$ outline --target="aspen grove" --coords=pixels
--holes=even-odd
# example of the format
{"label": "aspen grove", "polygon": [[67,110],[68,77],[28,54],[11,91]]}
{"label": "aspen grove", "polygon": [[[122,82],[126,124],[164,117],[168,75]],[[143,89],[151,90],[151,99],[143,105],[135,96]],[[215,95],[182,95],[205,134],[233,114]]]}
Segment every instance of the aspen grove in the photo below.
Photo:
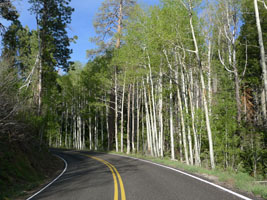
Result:
{"label": "aspen grove", "polygon": [[[114,0],[104,2],[97,15],[95,27],[99,36],[93,39],[99,47],[89,51],[87,55],[91,58],[85,66],[80,63],[75,63],[75,69],[66,75],[58,78],[60,106],[56,110],[58,131],[50,130],[47,135],[50,146],[96,150],[115,150],[116,152],[135,153],[181,161],[187,164],[213,168],[218,167],[226,169],[244,170],[255,176],[259,174],[266,175],[266,79],[265,75],[266,67],[264,48],[267,44],[267,30],[266,21],[267,11],[264,7],[264,2],[255,1],[255,5],[249,1],[223,0],[216,2],[189,0],[162,0],[160,5],[142,9],[135,1]],[[254,27],[253,37],[244,29]],[[252,72],[256,64],[257,72]],[[116,13],[112,18],[106,17]],[[251,50],[257,54],[250,54]]]}
{"label": "aspen grove", "polygon": [[[67,48],[57,53],[56,48],[64,45],[62,37],[69,46],[70,39],[59,35],[51,29],[43,28],[46,19],[45,15],[38,15],[38,6],[42,0],[33,1],[32,12],[36,14],[40,29],[31,33],[31,48],[36,50],[28,64],[40,63],[37,67],[38,71],[31,75],[31,70],[22,71],[27,76],[33,77],[32,85],[24,81],[20,90],[26,95],[33,92],[33,100],[28,100],[30,105],[35,105],[37,120],[41,125],[39,137],[41,143],[47,143],[51,147],[65,148],[81,150],[87,149],[97,151],[113,151],[162,158],[167,158],[190,165],[202,166],[213,169],[218,168],[245,172],[255,177],[260,176],[266,178],[267,170],[267,71],[266,67],[267,29],[267,0],[202,0],[161,0],[159,5],[147,7],[139,5],[135,0],[104,0],[95,17],[96,37],[90,39],[96,44],[96,48],[87,51],[88,61],[85,65],[79,62],[72,63],[68,61],[71,51]],[[69,11],[58,10],[66,14],[66,22],[54,25],[63,28],[68,24],[71,11],[69,7]],[[65,66],[66,73],[59,75],[56,66]],[[21,63],[30,58],[20,53]],[[44,34],[51,33],[57,40],[52,40]],[[54,57],[48,53],[53,49]],[[41,45],[38,51],[38,40]],[[50,48],[50,43],[56,44]]]}

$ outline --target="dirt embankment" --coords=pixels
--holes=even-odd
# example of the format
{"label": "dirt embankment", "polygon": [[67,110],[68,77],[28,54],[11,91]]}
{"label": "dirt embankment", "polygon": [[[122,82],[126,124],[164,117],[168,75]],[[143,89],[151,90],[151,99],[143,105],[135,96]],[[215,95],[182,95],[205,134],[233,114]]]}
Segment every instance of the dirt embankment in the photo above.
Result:
{"label": "dirt embankment", "polygon": [[0,200],[15,199],[23,199],[33,193],[48,182],[55,177],[63,170],[64,164],[60,159],[52,155],[46,147],[44,147],[40,150],[39,146],[35,144],[36,140],[34,141],[21,142],[19,141],[8,142],[8,140],[0,140]]}

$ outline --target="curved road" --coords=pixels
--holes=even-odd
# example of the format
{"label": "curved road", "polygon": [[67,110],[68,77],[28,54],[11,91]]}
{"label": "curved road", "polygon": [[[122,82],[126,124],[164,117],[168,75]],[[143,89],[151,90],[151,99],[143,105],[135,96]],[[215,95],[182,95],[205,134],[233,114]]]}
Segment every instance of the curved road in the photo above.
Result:
{"label": "curved road", "polygon": [[142,161],[115,155],[88,152],[84,152],[57,150],[53,150],[53,152],[66,160],[68,164],[68,168],[64,174],[50,186],[31,199],[50,200],[91,200],[95,199],[100,200],[115,200],[119,199],[126,200],[200,200],[236,200],[242,198],[203,182],[188,176],[166,168]]}

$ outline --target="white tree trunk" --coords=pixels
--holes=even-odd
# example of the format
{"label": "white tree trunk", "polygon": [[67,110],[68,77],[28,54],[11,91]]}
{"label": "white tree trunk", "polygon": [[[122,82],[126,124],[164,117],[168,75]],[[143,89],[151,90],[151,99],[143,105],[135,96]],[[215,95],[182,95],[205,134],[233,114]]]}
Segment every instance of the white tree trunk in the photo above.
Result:
{"label": "white tree trunk", "polygon": [[[185,82],[185,78],[183,70],[183,66],[185,70],[185,67],[183,65],[185,64],[181,62],[183,61],[180,62],[181,68],[181,73],[182,87],[182,91],[184,102],[186,114],[188,116],[189,114],[188,108],[188,104],[186,90]],[[190,160],[189,160],[191,165],[193,165],[193,158],[192,143],[191,134],[188,118],[189,117],[186,117],[187,123],[188,138],[189,150]]]}
{"label": "white tree trunk", "polygon": [[162,91],[163,93],[162,88],[162,70],[160,65],[160,72],[159,77],[160,75],[159,82],[159,130],[160,128],[159,133],[159,141],[160,145],[159,143],[160,149],[159,148],[160,153],[161,158],[162,157],[164,156],[163,151],[163,116],[162,112],[163,108],[163,96]]}
{"label": "white tree trunk", "polygon": [[66,104],[66,110],[65,125],[65,146],[66,148],[70,148],[68,145],[68,109]]}
{"label": "white tree trunk", "polygon": [[158,156],[156,146],[156,135],[155,137],[156,131],[154,130],[155,126],[154,125],[153,113],[152,109],[153,111],[151,100],[151,96],[149,92],[148,95],[148,102],[149,110],[150,124],[151,140],[152,145],[152,149],[153,155],[157,157]]}
{"label": "white tree trunk", "polygon": [[117,73],[115,70],[115,140],[116,152],[118,152],[118,105],[117,100],[118,102],[117,82]]}
{"label": "white tree trunk", "polygon": [[206,91],[203,73],[203,68],[199,54],[198,45],[195,35],[195,33],[193,25],[193,19],[192,14],[193,16],[192,9],[192,0],[190,0],[189,15],[190,19],[190,23],[191,31],[195,48],[195,52],[197,59],[199,67],[200,76],[202,89],[203,100],[203,104],[205,112],[206,122],[206,126],[208,135],[209,145],[210,158],[211,166],[212,169],[215,169],[214,153],[213,148],[213,142],[211,129],[210,124],[208,107],[206,97]]}
{"label": "white tree trunk", "polygon": [[[179,67],[178,62],[177,54],[175,54],[176,67],[175,74],[175,79],[177,86],[177,90],[178,106],[180,114],[181,125],[182,129],[182,134],[183,140],[184,152],[185,156],[186,164],[189,165],[188,153],[186,137],[185,125],[184,118],[183,110],[182,105],[181,96],[179,87],[178,82],[179,84],[178,75],[178,70],[179,72],[178,65]],[[165,55],[170,69],[172,70],[172,67],[169,61],[166,52]]]}
{"label": "white tree trunk", "polygon": [[77,148],[77,135],[76,137],[77,131],[77,127],[76,118],[77,117],[73,116],[73,146],[76,150]]}
{"label": "white tree trunk", "polygon": [[201,162],[200,158],[200,154],[198,144],[199,143],[198,141],[195,125],[195,109],[193,103],[193,92],[192,92],[194,85],[192,70],[190,70],[190,81],[191,79],[190,84],[191,86],[189,88],[189,96],[191,111],[192,128],[193,132],[194,139],[194,143],[195,159],[195,164],[198,166],[200,166]]}
{"label": "white tree trunk", "polygon": [[[89,134],[89,149],[92,150],[92,120],[90,115],[89,118],[88,128]],[[89,116],[90,114],[90,107],[89,109]]]}
{"label": "white tree trunk", "polygon": [[82,121],[83,127],[82,125],[83,129],[83,135],[82,133],[83,137],[82,144],[82,149],[85,149],[85,132],[86,134],[85,129],[85,123],[83,119]]}
{"label": "white tree trunk", "polygon": [[139,99],[140,99],[139,94],[139,90],[138,83],[137,81],[137,85],[136,92],[137,92],[136,96],[137,98],[136,103],[137,111],[136,120],[136,124],[137,140],[137,152],[141,151],[140,150],[140,142],[139,127],[139,122],[140,124],[139,120],[140,116],[140,112],[139,108],[140,110]]}
{"label": "white tree trunk", "polygon": [[78,139],[77,137],[78,141],[77,147],[80,151],[82,148],[82,135],[81,137],[82,132],[82,128],[81,119],[80,115],[78,115],[77,120],[77,129],[78,127],[77,131],[77,135]]}
{"label": "white tree trunk", "polygon": [[92,126],[91,117],[89,117],[89,149],[92,150]]}
{"label": "white tree trunk", "polygon": [[107,134],[108,148],[107,149],[109,152],[110,148],[110,141],[109,143],[110,139],[109,137],[110,137],[109,127],[109,123],[108,119],[109,115],[109,111],[107,99],[107,97],[105,94],[105,98],[106,110],[106,126]]}
{"label": "white tree trunk", "polygon": [[101,119],[101,143],[102,147],[101,147],[104,151],[104,112],[102,107],[101,109],[101,117],[100,115]]}
{"label": "white tree trunk", "polygon": [[[260,49],[261,59],[261,63],[263,75],[263,82],[265,93],[265,109],[266,111],[267,99],[267,71],[266,64],[265,51],[263,38],[262,34],[262,30],[260,20],[260,18],[258,6],[258,0],[254,0],[254,4],[255,12],[256,22],[257,26],[258,34]],[[267,120],[266,116],[265,118],[265,122]]]}
{"label": "white tree trunk", "polygon": [[152,141],[151,131],[150,116],[149,112],[148,103],[147,95],[145,85],[143,80],[144,92],[144,99],[145,107],[146,117],[146,121],[147,137],[147,144],[148,152],[152,155],[150,156],[154,156]]}
{"label": "white tree trunk", "polygon": [[175,160],[174,144],[174,140],[173,125],[173,100],[172,85],[172,79],[170,78],[169,88],[170,90],[170,94],[169,98],[170,102],[169,101],[170,106],[169,104],[170,110],[170,131],[171,147],[171,159],[174,160]]}
{"label": "white tree trunk", "polygon": [[128,95],[128,100],[127,104],[128,102],[127,115],[127,154],[131,153],[130,152],[130,105],[131,97],[130,99],[131,95],[130,97],[131,93],[131,85],[129,86]]}
{"label": "white tree trunk", "polygon": [[[211,77],[211,53],[212,49],[211,42],[209,39],[208,50],[208,71],[207,75],[208,79],[208,101],[209,111],[209,115],[211,115],[212,95]],[[192,81],[192,78],[191,79]]]}
{"label": "white tree trunk", "polygon": [[[141,122],[142,126],[141,130],[142,134],[141,132],[142,138],[142,152],[144,155],[144,148],[145,150],[144,145],[145,145],[144,138],[144,104],[143,106],[144,102],[143,98],[142,97],[142,101],[141,108],[142,106],[141,113]],[[142,93],[141,96],[143,96]]]}
{"label": "white tree trunk", "polygon": [[97,120],[97,112],[96,110],[95,116],[95,120],[94,123],[95,121],[94,126],[94,133],[95,139],[94,137],[95,143],[94,141],[95,147],[96,152],[98,149],[98,128],[97,123],[98,125]]}
{"label": "white tree trunk", "polygon": [[[149,75],[151,90],[152,107],[150,107],[152,112],[151,113],[151,117],[154,117],[151,120],[152,130],[153,128],[153,133],[152,137],[155,139],[153,139],[155,155],[157,158],[159,155],[159,147],[158,136],[157,129],[156,110],[155,100],[154,93],[154,86],[152,76],[152,71],[150,61],[150,59],[148,55],[149,62],[148,67],[149,65]],[[150,98],[150,95],[149,96]],[[149,101],[150,103],[150,100]]]}
{"label": "white tree trunk", "polygon": [[124,145],[123,141],[124,135],[124,104],[125,90],[125,86],[126,72],[124,72],[124,76],[122,96],[121,105],[121,152],[125,151],[124,150]]}
{"label": "white tree trunk", "polygon": [[135,114],[134,110],[135,102],[135,85],[133,82],[132,95],[132,152],[135,153]]}

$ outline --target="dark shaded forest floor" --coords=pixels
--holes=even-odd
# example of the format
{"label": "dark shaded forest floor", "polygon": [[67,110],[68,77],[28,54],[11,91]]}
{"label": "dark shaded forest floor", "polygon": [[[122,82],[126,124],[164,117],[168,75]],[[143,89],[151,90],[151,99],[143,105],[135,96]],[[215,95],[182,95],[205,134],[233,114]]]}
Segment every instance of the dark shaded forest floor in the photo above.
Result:
{"label": "dark shaded forest floor", "polygon": [[43,147],[41,151],[38,145],[34,144],[35,140],[29,140],[26,142],[14,141],[10,141],[6,138],[0,138],[0,143],[0,200],[17,199],[24,199],[32,194],[39,188],[40,188],[58,175],[62,170],[65,164],[60,159],[54,156],[50,153],[46,147]]}

